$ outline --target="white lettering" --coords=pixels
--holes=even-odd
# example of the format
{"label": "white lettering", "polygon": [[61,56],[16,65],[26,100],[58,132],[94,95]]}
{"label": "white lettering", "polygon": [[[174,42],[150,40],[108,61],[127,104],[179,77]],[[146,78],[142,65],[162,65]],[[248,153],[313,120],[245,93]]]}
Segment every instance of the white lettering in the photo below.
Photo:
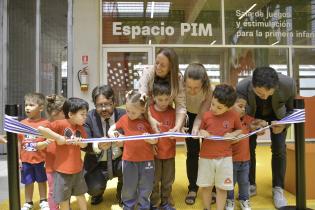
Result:
{"label": "white lettering", "polygon": [[122,35],[122,33],[120,32],[117,31],[122,29],[120,28],[122,27],[118,27],[121,26],[122,22],[113,22],[113,26],[112,24],[113,28],[113,35]]}
{"label": "white lettering", "polygon": [[165,28],[165,31],[166,35],[170,36],[174,35],[175,30],[174,29],[173,27],[169,26]]}
{"label": "white lettering", "polygon": [[206,24],[206,28],[204,24],[199,24],[199,36],[212,36],[212,25],[210,24]]}
{"label": "white lettering", "polygon": [[190,31],[190,27],[191,28],[189,23],[181,23],[181,36],[184,36],[185,33]]}

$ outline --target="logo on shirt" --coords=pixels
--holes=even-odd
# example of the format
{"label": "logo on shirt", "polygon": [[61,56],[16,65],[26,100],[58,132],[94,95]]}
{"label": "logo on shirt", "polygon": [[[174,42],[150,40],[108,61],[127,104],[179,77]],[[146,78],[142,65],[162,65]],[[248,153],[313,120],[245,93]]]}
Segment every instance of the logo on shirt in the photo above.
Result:
{"label": "logo on shirt", "polygon": [[77,129],[74,133],[70,128],[66,128],[64,131],[64,136],[68,139],[74,139],[76,136],[77,138],[81,137],[81,132],[78,130]]}
{"label": "logo on shirt", "polygon": [[226,129],[230,127],[230,122],[228,121],[223,121],[223,127]]}
{"label": "logo on shirt", "polygon": [[25,134],[24,137],[23,143],[24,142],[23,146],[23,150],[30,152],[34,152],[37,151],[37,143],[33,141],[37,138],[37,137],[33,135],[27,134]]}
{"label": "logo on shirt", "polygon": [[136,127],[137,127],[137,130],[145,132],[146,131],[145,127],[142,123],[138,123]]}
{"label": "logo on shirt", "polygon": [[229,178],[227,178],[224,180],[224,184],[231,184],[232,182],[233,181]]}
{"label": "logo on shirt", "polygon": [[149,161],[145,167],[146,170],[153,169],[154,167],[152,163],[150,162]]}

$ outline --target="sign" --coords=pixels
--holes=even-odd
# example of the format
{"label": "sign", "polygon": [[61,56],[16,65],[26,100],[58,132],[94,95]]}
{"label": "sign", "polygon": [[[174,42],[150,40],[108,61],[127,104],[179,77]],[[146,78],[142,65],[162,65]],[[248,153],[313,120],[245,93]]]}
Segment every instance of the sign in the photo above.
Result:
{"label": "sign", "polygon": [[[112,34],[115,36],[120,36],[122,35],[127,36],[131,36],[132,39],[134,39],[138,36],[173,36],[175,33],[175,27],[169,25],[167,26],[164,22],[160,22],[160,24],[158,25],[125,25],[121,22],[113,22],[112,25]],[[188,35],[197,37],[200,36],[211,37],[212,35],[212,27],[211,23],[181,23],[179,28],[180,32],[179,31],[180,36],[184,36]]]}
{"label": "sign", "polygon": [[88,55],[83,55],[82,58],[82,64],[88,64]]}

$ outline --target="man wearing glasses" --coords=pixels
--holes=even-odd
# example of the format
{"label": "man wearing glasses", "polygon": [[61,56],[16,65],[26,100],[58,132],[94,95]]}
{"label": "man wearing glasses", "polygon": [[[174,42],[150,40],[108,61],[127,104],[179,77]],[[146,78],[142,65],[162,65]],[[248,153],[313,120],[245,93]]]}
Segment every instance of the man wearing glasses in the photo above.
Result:
{"label": "man wearing glasses", "polygon": [[[106,187],[107,181],[114,177],[118,177],[118,180],[116,197],[120,205],[121,202],[122,176],[121,160],[122,150],[116,143],[106,142],[99,143],[95,142],[89,144],[84,150],[86,153],[84,160],[85,178],[88,188],[88,192],[91,196],[91,204],[94,205],[99,204],[103,199],[103,194]],[[125,110],[117,108],[115,108],[114,93],[111,87],[107,85],[95,87],[92,92],[92,97],[95,109],[89,111],[86,122],[84,126],[89,138],[95,138],[108,137],[107,133],[110,126],[119,120],[120,117],[125,114]]]}

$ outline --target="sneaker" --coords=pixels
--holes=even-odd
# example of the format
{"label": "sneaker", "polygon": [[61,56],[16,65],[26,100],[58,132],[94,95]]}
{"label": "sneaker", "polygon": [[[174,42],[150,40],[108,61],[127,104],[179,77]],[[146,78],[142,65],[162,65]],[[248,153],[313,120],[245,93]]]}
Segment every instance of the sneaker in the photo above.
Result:
{"label": "sneaker", "polygon": [[161,205],[160,208],[162,210],[177,210],[168,203]]}
{"label": "sneaker", "polygon": [[276,187],[278,186],[274,187],[272,191],[274,204],[277,209],[287,205],[287,201],[285,197],[284,196],[283,189],[280,187]]}
{"label": "sneaker", "polygon": [[250,185],[249,188],[249,196],[251,197],[257,195],[257,189],[256,185]]}
{"label": "sneaker", "polygon": [[230,199],[227,199],[226,201],[225,210],[234,210],[234,200]]}
{"label": "sneaker", "polygon": [[25,203],[21,209],[22,210],[32,210],[33,209],[33,205],[29,204],[30,203]]}
{"label": "sneaker", "polygon": [[251,210],[250,201],[248,200],[239,200],[240,205],[242,210]]}
{"label": "sneaker", "polygon": [[49,205],[47,201],[41,201],[39,205],[40,206],[40,210],[50,210]]}

